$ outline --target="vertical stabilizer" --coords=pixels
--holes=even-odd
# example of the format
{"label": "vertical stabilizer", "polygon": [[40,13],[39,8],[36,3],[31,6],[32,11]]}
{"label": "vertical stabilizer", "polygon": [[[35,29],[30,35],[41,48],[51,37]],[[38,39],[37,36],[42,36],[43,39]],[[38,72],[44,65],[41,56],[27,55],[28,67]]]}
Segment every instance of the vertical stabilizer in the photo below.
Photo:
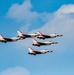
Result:
{"label": "vertical stabilizer", "polygon": [[22,36],[23,34],[19,29],[17,32],[19,36]]}
{"label": "vertical stabilizer", "polygon": [[41,36],[44,35],[39,31],[36,33]]}
{"label": "vertical stabilizer", "polygon": [[28,48],[30,53],[34,51],[30,46],[29,48]]}
{"label": "vertical stabilizer", "polygon": [[0,36],[0,40],[4,40],[4,38],[1,34]]}
{"label": "vertical stabilizer", "polygon": [[38,44],[38,42],[34,37],[33,42],[34,44]]}

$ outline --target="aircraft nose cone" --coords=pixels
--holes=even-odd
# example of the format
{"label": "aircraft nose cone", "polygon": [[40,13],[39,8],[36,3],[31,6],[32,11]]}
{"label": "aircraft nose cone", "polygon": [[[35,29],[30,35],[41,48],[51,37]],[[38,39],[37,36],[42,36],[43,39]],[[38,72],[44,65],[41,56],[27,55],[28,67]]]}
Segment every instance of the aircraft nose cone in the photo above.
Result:
{"label": "aircraft nose cone", "polygon": [[58,44],[58,42],[53,43],[56,44]]}
{"label": "aircraft nose cone", "polygon": [[51,52],[53,52],[52,50]]}
{"label": "aircraft nose cone", "polygon": [[60,36],[63,36],[61,33]]}

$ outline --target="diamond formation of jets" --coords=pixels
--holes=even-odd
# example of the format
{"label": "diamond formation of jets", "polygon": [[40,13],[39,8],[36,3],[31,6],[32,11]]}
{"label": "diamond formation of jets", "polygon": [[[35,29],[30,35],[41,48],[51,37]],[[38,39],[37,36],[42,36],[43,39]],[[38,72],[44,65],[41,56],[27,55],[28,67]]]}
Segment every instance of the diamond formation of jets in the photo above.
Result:
{"label": "diamond formation of jets", "polygon": [[[60,36],[64,36],[61,34],[52,34],[48,35],[44,34],[39,31],[36,33],[30,34],[26,34],[22,33],[19,29],[18,32],[17,30],[18,36],[10,38],[7,38],[3,36],[0,34],[0,42],[4,42],[5,43],[10,42],[14,42],[20,40],[22,40],[28,38],[32,38],[33,40],[33,44],[31,45],[35,46],[39,46],[37,47],[44,46],[53,44],[57,44],[59,42],[46,41],[48,42],[41,42],[35,39],[37,37],[39,39],[44,39],[51,38],[55,38]],[[49,52],[54,52],[52,50],[48,50],[46,49],[38,51],[34,50],[30,47],[28,48],[29,50],[28,54],[32,55],[41,54],[45,54]]]}

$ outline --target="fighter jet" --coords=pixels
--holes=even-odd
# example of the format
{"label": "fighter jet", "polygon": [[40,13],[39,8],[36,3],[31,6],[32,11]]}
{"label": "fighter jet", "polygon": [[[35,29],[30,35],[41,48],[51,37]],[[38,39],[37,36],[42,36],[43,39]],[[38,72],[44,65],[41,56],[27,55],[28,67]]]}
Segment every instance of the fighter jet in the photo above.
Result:
{"label": "fighter jet", "polygon": [[42,39],[50,38],[54,38],[59,37],[64,35],[61,34],[56,34],[58,33],[47,35],[44,34],[39,31],[36,33],[40,36],[37,36],[37,38]]}
{"label": "fighter jet", "polygon": [[32,55],[41,54],[45,54],[49,52],[54,52],[51,50],[45,50],[47,49],[43,50],[37,51],[34,50],[30,47],[28,48],[29,50],[28,54]]}
{"label": "fighter jet", "polygon": [[0,35],[0,42],[5,42],[3,43],[9,42],[18,41],[19,39],[19,37],[7,38],[3,37],[5,36]]}
{"label": "fighter jet", "polygon": [[20,31],[19,29],[17,32],[18,33],[18,37],[20,37],[20,39],[30,38],[34,38],[39,35],[35,33],[33,34],[25,34]]}
{"label": "fighter jet", "polygon": [[38,46],[39,47],[45,45],[57,44],[59,42],[50,42],[52,41],[45,42],[41,42],[37,41],[34,37],[33,42],[32,46],[33,45],[34,46]]}

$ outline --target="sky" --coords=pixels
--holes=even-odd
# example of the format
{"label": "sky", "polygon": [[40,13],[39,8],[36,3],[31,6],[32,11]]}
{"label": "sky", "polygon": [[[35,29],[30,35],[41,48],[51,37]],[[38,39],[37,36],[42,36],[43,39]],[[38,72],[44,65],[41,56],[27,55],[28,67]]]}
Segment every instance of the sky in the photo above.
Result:
{"label": "sky", "polygon": [[[0,0],[0,34],[6,37],[10,38],[18,35],[17,32],[17,30],[21,30],[24,33],[28,34],[33,33],[37,33],[35,32],[40,31],[44,34],[49,34],[54,33],[63,34],[63,37],[59,37],[52,39],[40,40],[36,38],[37,40],[42,42],[49,41],[54,41],[59,43],[56,45],[46,46],[36,47],[32,46],[33,41],[32,40],[31,38],[27,38],[23,40],[15,41],[17,42],[0,43],[0,75],[50,75],[74,75],[74,55],[74,32],[73,34],[74,26],[74,0],[38,0],[4,0],[6,1]],[[38,50],[38,51],[42,49],[46,49],[53,50],[53,53],[48,53],[46,54],[33,56],[28,54],[28,47],[32,47],[34,50]]]}

